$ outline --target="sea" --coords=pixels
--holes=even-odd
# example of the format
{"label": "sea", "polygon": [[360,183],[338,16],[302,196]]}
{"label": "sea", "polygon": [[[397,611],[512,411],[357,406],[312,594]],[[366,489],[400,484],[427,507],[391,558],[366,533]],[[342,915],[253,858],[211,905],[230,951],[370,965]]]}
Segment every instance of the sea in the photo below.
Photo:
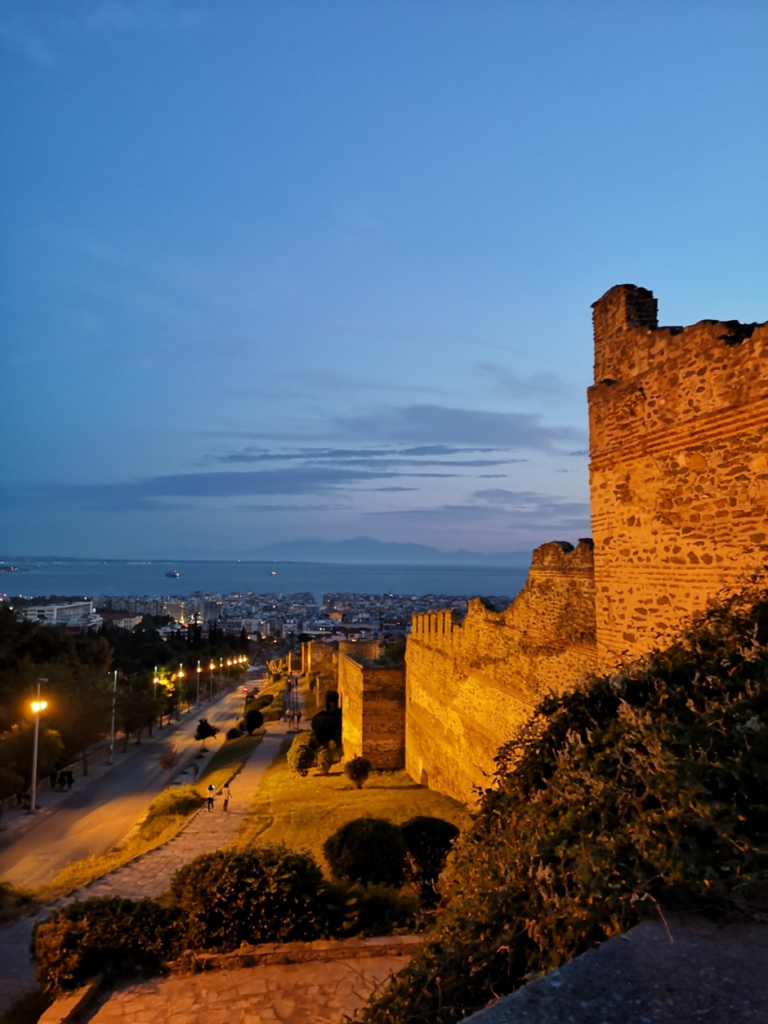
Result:
{"label": "sea", "polygon": [[[312,592],[319,603],[326,593],[388,594],[409,596],[440,595],[459,597],[514,597],[524,585],[528,570],[522,568],[500,567],[385,565],[361,565],[301,562],[197,561],[152,561],[0,558],[0,567],[15,565],[22,572],[0,572],[0,592],[8,596],[39,597],[59,596],[93,598],[100,596],[140,596],[185,597],[197,591],[223,595],[232,593],[283,594]],[[166,577],[168,571],[178,571],[179,578]]]}

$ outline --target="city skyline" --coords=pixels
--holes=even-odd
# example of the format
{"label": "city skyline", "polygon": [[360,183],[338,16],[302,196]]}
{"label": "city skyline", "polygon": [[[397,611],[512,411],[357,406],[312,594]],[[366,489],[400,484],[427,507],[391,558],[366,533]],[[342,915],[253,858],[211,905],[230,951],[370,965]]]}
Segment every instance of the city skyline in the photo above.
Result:
{"label": "city skyline", "polygon": [[541,3],[309,4],[86,2],[28,5],[10,0],[0,14],[5,152],[3,411],[2,531],[8,553],[108,557],[239,557],[243,551],[313,537],[330,542],[359,536],[485,553],[529,550],[541,542],[589,536],[586,403],[592,360],[590,304],[620,281],[654,289],[662,323],[689,324],[703,317],[765,321],[765,66],[761,48],[768,12],[757,3]]}

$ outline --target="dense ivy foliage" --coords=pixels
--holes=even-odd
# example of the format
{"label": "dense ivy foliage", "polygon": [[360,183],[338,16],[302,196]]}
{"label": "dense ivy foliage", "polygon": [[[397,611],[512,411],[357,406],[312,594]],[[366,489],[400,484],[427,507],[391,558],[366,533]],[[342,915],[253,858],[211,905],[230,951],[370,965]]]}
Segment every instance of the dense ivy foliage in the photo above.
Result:
{"label": "dense ivy foliage", "polygon": [[590,679],[568,694],[544,700],[528,724],[498,753],[495,786],[484,794],[471,828],[461,835],[447,869],[443,905],[424,945],[400,977],[361,1011],[359,1019],[372,1024],[450,1024],[521,984],[528,973],[548,970],[633,924],[644,914],[693,908],[715,913],[768,907],[768,598],[747,594],[708,611],[677,643],[618,674]]}

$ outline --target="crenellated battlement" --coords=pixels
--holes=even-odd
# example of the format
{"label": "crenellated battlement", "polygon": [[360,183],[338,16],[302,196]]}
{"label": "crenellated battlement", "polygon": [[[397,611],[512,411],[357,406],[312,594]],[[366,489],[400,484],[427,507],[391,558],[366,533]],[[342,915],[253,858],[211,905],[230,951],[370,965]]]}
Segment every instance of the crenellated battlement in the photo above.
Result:
{"label": "crenellated battlement", "polygon": [[[402,707],[406,768],[415,780],[462,800],[470,800],[474,789],[490,785],[496,751],[529,716],[543,695],[568,689],[585,673],[613,667],[671,639],[687,618],[722,591],[732,591],[768,568],[768,323],[704,320],[689,327],[658,327],[657,302],[650,290],[619,284],[594,304],[595,384],[589,389],[591,498],[593,539],[549,542],[535,549],[525,586],[506,609],[494,609],[478,598],[470,600],[465,618],[450,610],[414,615],[406,652],[405,698]],[[385,738],[399,714],[399,692],[393,682],[355,677],[348,699],[360,724],[360,744],[374,740],[378,729],[393,750],[401,736]],[[375,723],[364,715],[386,700],[389,718]],[[343,658],[351,674],[364,672],[351,658]]]}

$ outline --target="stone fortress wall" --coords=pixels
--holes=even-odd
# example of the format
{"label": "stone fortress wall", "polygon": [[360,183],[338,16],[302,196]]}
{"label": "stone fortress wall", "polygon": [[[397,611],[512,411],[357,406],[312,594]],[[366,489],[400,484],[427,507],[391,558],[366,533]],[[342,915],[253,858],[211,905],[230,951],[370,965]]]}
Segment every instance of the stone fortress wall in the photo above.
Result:
{"label": "stone fortress wall", "polygon": [[590,485],[594,542],[581,540],[575,550],[559,542],[536,549],[526,586],[505,611],[493,611],[473,600],[463,623],[446,611],[415,616],[408,641],[405,716],[406,768],[415,780],[466,802],[476,786],[488,786],[495,752],[546,691],[562,692],[590,670],[608,670],[623,660],[642,655],[675,633],[684,621],[720,592],[736,589],[768,564],[768,325],[706,320],[687,328],[657,326],[657,303],[650,291],[630,285],[612,287],[594,306],[595,383],[589,390],[590,434]]}
{"label": "stone fortress wall", "polygon": [[560,691],[575,678],[596,666],[593,553],[591,541],[581,540],[576,548],[563,542],[553,542],[536,549],[524,589],[507,609],[495,612],[478,599],[473,600],[462,623],[448,611],[415,615],[406,650],[405,768],[416,781],[463,801],[471,800],[473,787],[488,787],[494,767],[494,757],[499,746],[509,738],[514,727],[524,722],[539,699],[550,690]]}
{"label": "stone fortress wall", "polygon": [[595,562],[598,657],[602,668],[644,653],[670,637],[685,619],[721,590],[733,591],[768,563],[768,325],[704,320],[690,327],[657,327],[657,301],[647,289],[616,285],[594,305],[595,383],[588,391],[590,427],[590,486]]}
{"label": "stone fortress wall", "polygon": [[[360,756],[369,759],[376,768],[390,770],[403,768],[405,757],[405,667],[378,664],[369,653],[360,650],[342,651],[340,643],[338,667],[338,691],[342,713],[342,735],[345,758]],[[357,649],[373,646],[367,643],[349,644],[342,646]]]}
{"label": "stone fortress wall", "polygon": [[365,753],[378,768],[399,766],[403,740],[405,768],[416,781],[463,801],[490,784],[496,752],[546,692],[563,692],[589,671],[610,670],[668,640],[690,615],[720,593],[735,590],[768,567],[768,325],[705,320],[689,327],[658,327],[656,301],[650,290],[619,284],[594,304],[595,382],[589,391],[591,509],[594,541],[553,542],[536,549],[525,587],[506,610],[493,610],[476,598],[462,621],[449,611],[415,615],[407,646],[403,700],[393,680],[376,682],[374,669],[361,659],[362,651],[339,653],[338,672],[344,719],[343,738],[351,753]]}

